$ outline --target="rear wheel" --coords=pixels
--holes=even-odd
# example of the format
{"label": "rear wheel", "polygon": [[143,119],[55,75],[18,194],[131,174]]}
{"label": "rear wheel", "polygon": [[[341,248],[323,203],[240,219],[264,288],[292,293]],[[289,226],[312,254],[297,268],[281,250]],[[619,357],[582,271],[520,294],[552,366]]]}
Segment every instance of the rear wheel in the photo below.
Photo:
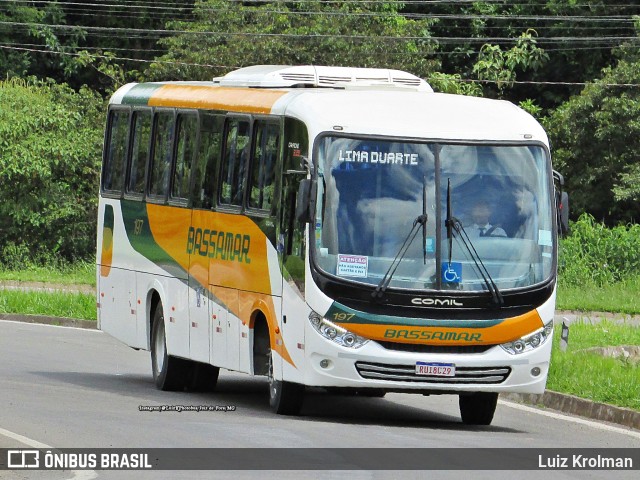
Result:
{"label": "rear wheel", "polygon": [[459,396],[459,403],[460,411],[463,423],[469,425],[490,425],[496,409],[498,397],[498,393],[486,392],[478,392],[471,394]]}
{"label": "rear wheel", "polygon": [[188,366],[187,361],[168,355],[166,345],[166,338],[164,317],[162,304],[158,303],[154,312],[151,340],[151,351],[152,369],[154,381],[158,389],[168,391],[183,390],[187,383]]}
{"label": "rear wheel", "polygon": [[304,398],[304,386],[299,384],[275,379],[273,373],[273,353],[269,348],[269,358],[268,372],[270,399],[270,406],[275,413],[283,415],[295,415],[299,414]]}

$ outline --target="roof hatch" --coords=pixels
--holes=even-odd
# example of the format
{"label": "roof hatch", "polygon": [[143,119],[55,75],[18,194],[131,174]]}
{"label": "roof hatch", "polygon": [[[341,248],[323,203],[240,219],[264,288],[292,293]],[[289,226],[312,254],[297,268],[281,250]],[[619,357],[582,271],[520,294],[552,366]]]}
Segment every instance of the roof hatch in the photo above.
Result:
{"label": "roof hatch", "polygon": [[409,88],[420,91],[433,92],[429,84],[417,76],[400,70],[368,68],[317,66],[308,65],[300,66],[259,65],[243,68],[233,71],[222,77],[214,78],[214,82],[224,86],[278,88],[303,87],[307,86],[312,87],[344,88],[357,87],[363,88],[392,87]]}

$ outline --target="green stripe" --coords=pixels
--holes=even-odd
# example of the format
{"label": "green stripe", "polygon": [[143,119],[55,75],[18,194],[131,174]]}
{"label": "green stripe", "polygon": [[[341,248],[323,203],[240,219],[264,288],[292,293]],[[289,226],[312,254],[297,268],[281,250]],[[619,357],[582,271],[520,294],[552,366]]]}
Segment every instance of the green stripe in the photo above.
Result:
{"label": "green stripe", "polygon": [[371,314],[352,309],[336,302],[334,302],[324,316],[331,321],[337,321],[335,318],[341,314],[346,314],[347,319],[341,318],[338,322],[342,324],[354,323],[355,324],[388,324],[404,326],[438,327],[457,328],[489,328],[502,323],[502,319],[476,320],[458,320],[452,319],[442,320],[392,316]]}
{"label": "green stripe", "polygon": [[154,92],[163,86],[163,84],[157,83],[142,83],[134,86],[125,94],[122,100],[122,104],[131,105],[147,106],[150,99]]}
{"label": "green stripe", "polygon": [[188,275],[184,268],[167,252],[156,242],[151,231],[145,202],[126,200],[121,200],[121,205],[123,220],[127,236],[131,245],[136,251],[171,275],[179,279],[186,280]]}

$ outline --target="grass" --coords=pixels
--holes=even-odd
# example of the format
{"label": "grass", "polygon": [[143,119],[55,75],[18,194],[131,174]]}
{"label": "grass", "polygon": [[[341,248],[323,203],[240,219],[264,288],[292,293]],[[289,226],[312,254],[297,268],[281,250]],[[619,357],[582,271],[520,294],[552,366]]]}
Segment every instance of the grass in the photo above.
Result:
{"label": "grass", "polygon": [[96,321],[96,297],[91,294],[60,292],[26,291],[9,290],[0,290],[0,313],[11,313],[71,318]]}
{"label": "grass", "polygon": [[562,310],[592,311],[631,314],[640,314],[640,277],[634,277],[628,280],[600,286],[587,283],[581,286],[568,286],[560,283],[558,287],[557,304],[557,309]]}
{"label": "grass", "polygon": [[29,266],[19,270],[0,268],[0,281],[40,282],[52,283],[68,285],[77,284],[96,286],[96,268],[95,264],[82,262],[70,266],[62,267]]}
{"label": "grass", "polygon": [[570,325],[568,348],[563,352],[559,347],[560,328],[556,329],[550,370],[547,385],[548,389],[559,392],[640,411],[640,361],[609,358],[583,350],[592,347],[618,346],[625,345],[640,345],[640,327],[624,323],[620,324],[609,321],[604,321],[594,325],[579,323]]}

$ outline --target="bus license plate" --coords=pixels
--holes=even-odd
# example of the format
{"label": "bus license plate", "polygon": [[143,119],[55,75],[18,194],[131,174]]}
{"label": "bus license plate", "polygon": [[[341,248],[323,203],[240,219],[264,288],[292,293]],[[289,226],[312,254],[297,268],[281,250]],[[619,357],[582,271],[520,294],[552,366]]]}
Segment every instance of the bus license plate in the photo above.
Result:
{"label": "bus license plate", "polygon": [[416,362],[416,375],[422,375],[444,377],[455,377],[456,372],[456,368],[454,364],[442,363],[438,363]]}

